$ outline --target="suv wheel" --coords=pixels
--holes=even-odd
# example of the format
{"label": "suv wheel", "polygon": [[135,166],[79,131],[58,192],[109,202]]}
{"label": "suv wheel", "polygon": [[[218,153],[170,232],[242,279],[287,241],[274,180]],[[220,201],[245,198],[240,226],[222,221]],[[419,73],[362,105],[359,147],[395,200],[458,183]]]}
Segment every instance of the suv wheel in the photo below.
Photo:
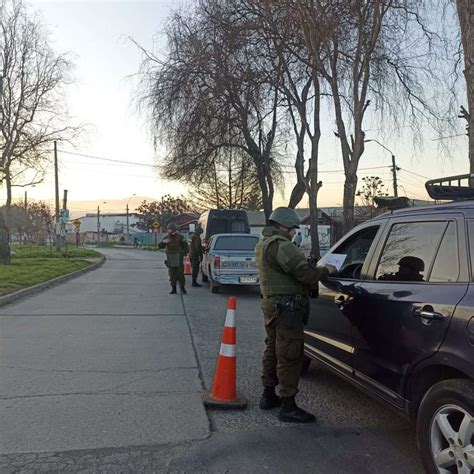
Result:
{"label": "suv wheel", "polygon": [[455,379],[438,383],[431,387],[425,395],[420,405],[417,418],[417,437],[422,460],[426,471],[431,474],[474,473],[474,382],[469,380]]}

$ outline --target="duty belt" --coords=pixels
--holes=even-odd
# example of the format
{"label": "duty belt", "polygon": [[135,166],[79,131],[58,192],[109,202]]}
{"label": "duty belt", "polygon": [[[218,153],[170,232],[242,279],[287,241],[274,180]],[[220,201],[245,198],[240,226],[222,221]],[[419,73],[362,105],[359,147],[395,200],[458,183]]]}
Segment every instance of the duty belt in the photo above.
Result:
{"label": "duty belt", "polygon": [[262,294],[260,294],[261,298],[264,299],[268,299],[277,297],[290,298],[295,298],[293,299],[298,300],[309,297],[307,296],[309,295],[299,295],[301,294],[295,295],[278,295],[266,296]]}

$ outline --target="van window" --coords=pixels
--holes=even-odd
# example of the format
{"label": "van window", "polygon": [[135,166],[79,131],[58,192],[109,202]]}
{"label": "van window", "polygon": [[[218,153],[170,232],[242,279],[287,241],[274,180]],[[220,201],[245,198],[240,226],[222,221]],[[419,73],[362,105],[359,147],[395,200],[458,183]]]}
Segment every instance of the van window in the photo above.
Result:
{"label": "van window", "polygon": [[219,250],[242,251],[254,251],[255,247],[259,240],[258,237],[229,236],[228,236],[222,236],[217,238],[214,246],[214,250]]}
{"label": "van window", "polygon": [[225,233],[248,233],[249,231],[247,220],[243,217],[231,215],[227,217],[217,216],[211,216],[208,220],[208,235],[211,235]]}

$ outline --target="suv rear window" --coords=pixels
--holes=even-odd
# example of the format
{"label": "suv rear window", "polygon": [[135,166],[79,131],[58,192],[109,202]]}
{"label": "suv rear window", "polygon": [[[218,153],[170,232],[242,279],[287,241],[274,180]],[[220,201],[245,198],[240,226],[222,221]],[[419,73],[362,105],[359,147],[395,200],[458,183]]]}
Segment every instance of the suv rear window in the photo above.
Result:
{"label": "suv rear window", "polygon": [[247,251],[254,251],[255,247],[259,240],[258,237],[230,236],[226,236],[218,237],[213,248],[216,250]]}
{"label": "suv rear window", "polygon": [[[377,280],[396,281],[414,281],[423,282],[428,281],[428,273],[436,256],[438,257],[433,267],[433,281],[437,282],[444,281],[457,281],[459,272],[455,226],[453,222],[449,223],[445,222],[412,222],[393,225],[383,251],[377,270],[376,276]],[[443,244],[439,245],[444,237]]]}
{"label": "suv rear window", "polygon": [[450,222],[446,230],[435,260],[429,279],[430,282],[458,282],[460,270],[456,227],[454,222]]}
{"label": "suv rear window", "polygon": [[468,230],[469,238],[468,243],[470,255],[471,267],[471,280],[474,281],[474,221],[470,220],[472,221],[468,221]]}

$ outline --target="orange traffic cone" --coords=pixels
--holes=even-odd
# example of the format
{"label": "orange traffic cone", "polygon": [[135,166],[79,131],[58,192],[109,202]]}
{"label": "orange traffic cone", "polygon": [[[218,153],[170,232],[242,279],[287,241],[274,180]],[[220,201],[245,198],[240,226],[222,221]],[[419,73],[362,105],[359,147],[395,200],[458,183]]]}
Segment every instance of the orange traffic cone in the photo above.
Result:
{"label": "orange traffic cone", "polygon": [[190,258],[189,256],[190,255],[186,256],[184,270],[184,275],[190,275],[192,274]]}
{"label": "orange traffic cone", "polygon": [[215,372],[213,386],[211,392],[203,394],[202,398],[205,405],[209,406],[227,408],[245,408],[247,404],[246,398],[236,392],[236,327],[235,323],[236,305],[236,301],[235,297],[229,297],[228,306],[219,355]]}

